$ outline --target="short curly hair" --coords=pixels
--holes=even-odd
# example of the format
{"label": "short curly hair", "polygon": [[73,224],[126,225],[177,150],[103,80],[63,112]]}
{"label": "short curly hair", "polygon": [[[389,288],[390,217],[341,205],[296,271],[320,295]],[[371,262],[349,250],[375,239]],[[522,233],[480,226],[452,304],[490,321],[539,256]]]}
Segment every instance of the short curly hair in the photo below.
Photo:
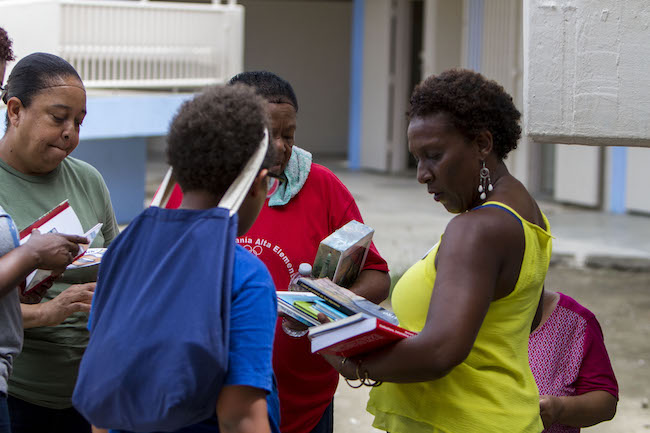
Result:
{"label": "short curly hair", "polygon": [[[204,190],[222,197],[259,145],[268,124],[265,101],[252,88],[242,85],[234,86],[216,86],[208,88],[190,100],[183,103],[171,123],[167,139],[167,159],[174,171],[176,179],[183,191]],[[273,159],[267,154],[266,161]]]}
{"label": "short curly hair", "polygon": [[429,77],[415,87],[410,99],[409,119],[442,113],[447,114],[455,128],[469,140],[474,139],[481,131],[488,130],[492,134],[494,151],[500,159],[505,159],[508,153],[517,147],[517,142],[521,135],[521,128],[519,123],[521,115],[515,106],[512,98],[501,85],[492,80],[487,79],[479,73],[470,70],[460,69],[453,69]]}
{"label": "short curly hair", "polygon": [[296,112],[298,112],[298,102],[293,88],[289,82],[280,77],[276,74],[265,70],[259,71],[248,71],[240,73],[231,78],[228,83],[232,85],[238,83],[245,84],[254,88],[258,94],[266,99],[269,103],[287,103],[293,106]]}
{"label": "short curly hair", "polygon": [[7,33],[4,29],[0,27],[0,61],[6,61],[6,62],[15,60],[14,54],[12,50],[12,41],[9,37]]}

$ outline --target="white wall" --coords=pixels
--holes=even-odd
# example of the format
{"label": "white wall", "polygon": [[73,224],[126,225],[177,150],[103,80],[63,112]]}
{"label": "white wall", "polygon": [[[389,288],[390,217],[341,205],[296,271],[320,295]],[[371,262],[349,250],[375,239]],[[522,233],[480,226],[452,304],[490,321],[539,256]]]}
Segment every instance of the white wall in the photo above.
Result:
{"label": "white wall", "polygon": [[524,18],[527,35],[524,53],[527,72],[526,78],[524,107],[527,115],[526,132],[538,141],[592,144],[639,146],[650,146],[650,123],[647,116],[650,111],[650,29],[650,11],[647,0],[527,0]]}
{"label": "white wall", "polygon": [[[483,3],[483,31],[481,41],[481,73],[487,77],[496,81],[511,95],[516,106],[523,115],[522,85],[523,81],[523,52],[522,5],[520,0],[488,0]],[[541,166],[542,162],[540,144],[529,140],[522,134],[517,149],[510,152],[506,160],[508,168],[512,174],[532,191],[539,190]],[[469,23],[466,17],[464,23],[466,41]],[[465,65],[468,59],[463,59]],[[465,10],[465,16],[469,11]]]}
{"label": "white wall", "polygon": [[[55,3],[48,4],[28,3],[21,3],[14,1],[0,3],[0,27],[6,30],[13,42],[13,50],[16,57],[20,58],[37,51],[51,53],[58,53],[61,41],[60,13],[62,9]],[[10,62],[7,66],[5,81],[9,76],[10,72],[16,62]]]}
{"label": "white wall", "polygon": [[519,79],[522,73],[520,55],[522,34],[521,21],[522,16],[520,0],[489,0],[484,2],[483,32],[482,45],[481,73],[487,77],[496,81],[512,96],[517,107],[521,110],[522,103],[520,83]]}
{"label": "white wall", "polygon": [[435,0],[425,0],[424,7],[424,12],[422,66],[422,77],[425,78],[433,74],[438,74],[447,69],[454,68],[461,66],[463,8],[463,1]]}
{"label": "white wall", "polygon": [[627,155],[626,192],[626,206],[627,210],[650,213],[650,185],[648,173],[648,167],[650,167],[650,149],[644,148],[627,148]]}
{"label": "white wall", "polygon": [[[511,94],[518,109],[522,111],[523,56],[522,47],[522,6],[520,0],[491,0],[483,2],[482,33],[479,41],[481,54],[480,72],[489,78],[497,81]],[[470,25],[468,16],[470,3],[466,1],[424,0],[423,65],[423,77],[455,67],[468,67],[468,49]],[[539,143],[530,142],[523,136],[516,150],[512,151],[506,160],[508,167],[512,174],[529,187],[537,188],[538,174],[531,171],[539,169],[541,149]]]}
{"label": "white wall", "polygon": [[299,106],[296,144],[310,151],[325,154],[346,155],[348,142],[349,83],[352,12],[352,2],[324,1],[239,0],[245,8],[245,31],[244,70],[267,69],[290,81],[297,95]]}
{"label": "white wall", "polygon": [[563,145],[556,145],[555,160],[554,199],[558,201],[593,207],[601,206],[601,178],[602,174],[601,161],[602,148],[595,146]]}
{"label": "white wall", "polygon": [[411,14],[409,1],[393,2],[389,0],[364,0],[363,68],[362,89],[361,142],[361,168],[391,172],[401,171],[407,166],[406,139],[407,120],[405,115],[408,105],[411,64],[410,60]]}
{"label": "white wall", "polygon": [[389,0],[365,0],[364,15],[362,96],[361,133],[361,166],[365,168],[374,168],[380,170],[387,170],[388,134],[388,117],[390,73],[389,69],[390,57],[390,22],[391,8]]}

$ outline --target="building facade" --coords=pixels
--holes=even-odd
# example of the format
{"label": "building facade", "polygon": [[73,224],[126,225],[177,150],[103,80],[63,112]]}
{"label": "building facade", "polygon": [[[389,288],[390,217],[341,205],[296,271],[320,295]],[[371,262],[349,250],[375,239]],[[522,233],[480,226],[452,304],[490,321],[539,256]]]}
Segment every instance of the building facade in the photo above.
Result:
{"label": "building facade", "polygon": [[[75,154],[98,166],[107,179],[121,222],[126,222],[141,209],[144,197],[144,166],[147,144],[165,134],[169,121],[180,104],[201,86],[223,82],[241,70],[267,69],[292,82],[299,100],[297,144],[317,154],[346,157],[350,168],[396,173],[414,168],[406,144],[406,113],[410,91],[424,77],[454,67],[472,68],[499,82],[511,94],[520,110],[525,112],[525,70],[539,57],[525,45],[531,41],[531,25],[543,31],[546,21],[534,21],[539,12],[520,0],[291,0],[192,1],[0,0],[0,23],[12,36],[18,56],[34,51],[49,51],[63,56],[77,67],[89,91],[89,114],[82,130],[82,142]],[[644,143],[594,142],[582,145],[540,140],[539,134],[530,139],[526,136],[506,161],[511,171],[537,196],[613,213],[637,212],[650,215],[650,194],[645,193],[644,170],[650,163],[650,148],[628,146]],[[586,7],[582,1],[552,2],[564,12]],[[115,172],[114,164],[126,164],[124,153],[129,153],[128,176]],[[630,28],[647,38],[647,28]],[[610,20],[622,19],[612,10]]]}

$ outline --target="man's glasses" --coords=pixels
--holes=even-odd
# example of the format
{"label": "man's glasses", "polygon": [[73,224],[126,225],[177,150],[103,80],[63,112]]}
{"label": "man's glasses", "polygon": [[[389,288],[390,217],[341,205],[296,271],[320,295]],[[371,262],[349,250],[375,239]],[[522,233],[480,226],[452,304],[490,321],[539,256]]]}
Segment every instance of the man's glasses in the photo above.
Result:
{"label": "man's glasses", "polygon": [[0,85],[0,101],[4,101],[4,98],[7,92],[6,87],[4,87]]}
{"label": "man's glasses", "polygon": [[268,172],[266,177],[267,183],[267,193],[266,197],[269,198],[272,196],[285,181],[285,179],[278,175]]}

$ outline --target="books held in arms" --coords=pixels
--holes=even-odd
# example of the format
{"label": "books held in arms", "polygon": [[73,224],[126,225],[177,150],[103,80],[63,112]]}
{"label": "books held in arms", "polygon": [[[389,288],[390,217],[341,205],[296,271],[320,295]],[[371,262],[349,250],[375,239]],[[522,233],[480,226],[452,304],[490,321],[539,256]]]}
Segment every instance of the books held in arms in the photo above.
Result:
{"label": "books held in arms", "polygon": [[[26,243],[34,230],[38,229],[40,233],[57,233],[77,235],[86,237],[90,244],[80,244],[78,253],[74,259],[77,260],[84,256],[89,246],[93,241],[101,229],[103,224],[99,223],[84,233],[78,217],[72,208],[66,200],[41,217],[29,226],[20,232],[20,245]],[[37,269],[27,276],[22,291],[26,294],[52,278],[52,271],[48,270]],[[67,269],[73,269],[75,264],[71,264]]]}
{"label": "books held in arms", "polygon": [[398,340],[412,336],[416,333],[399,327],[397,318],[392,312],[335,284],[327,278],[318,279],[300,278],[297,284],[319,297],[327,305],[349,317],[336,319],[329,323],[321,324],[309,328],[309,337],[311,341],[311,349],[313,353],[318,352],[331,353],[343,356],[352,356],[379,348]]}
{"label": "books held in arms", "polygon": [[327,277],[335,283],[344,287],[350,287],[355,281],[363,267],[374,232],[374,229],[355,220],[352,220],[321,241],[313,265],[312,276],[322,278]]}

